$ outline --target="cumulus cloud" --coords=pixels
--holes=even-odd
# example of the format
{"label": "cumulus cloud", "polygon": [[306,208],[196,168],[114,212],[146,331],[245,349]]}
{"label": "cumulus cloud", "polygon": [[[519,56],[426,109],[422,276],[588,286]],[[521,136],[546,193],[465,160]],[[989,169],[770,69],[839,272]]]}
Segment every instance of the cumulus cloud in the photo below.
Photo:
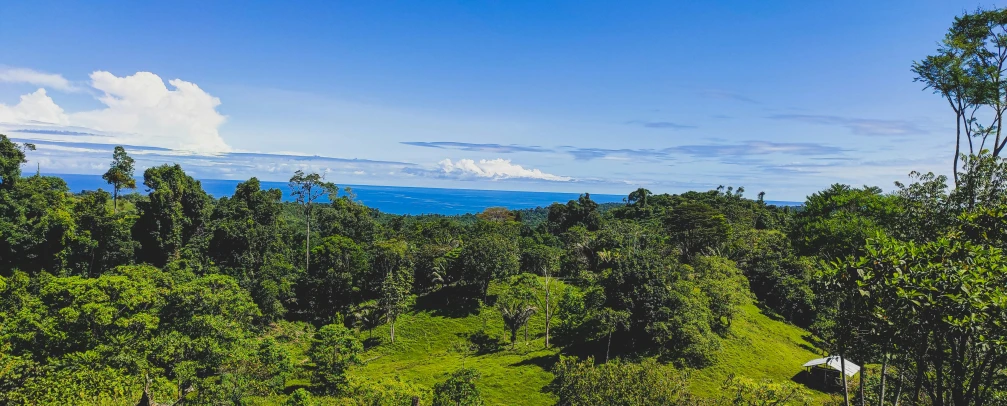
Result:
{"label": "cumulus cloud", "polygon": [[40,72],[29,69],[8,67],[0,67],[0,82],[15,83],[24,83],[69,92],[81,90],[75,86],[61,75]]}
{"label": "cumulus cloud", "polygon": [[48,96],[45,89],[41,88],[34,92],[21,96],[18,104],[11,106],[0,103],[0,122],[16,124],[37,124],[68,125],[68,118],[61,107],[55,104],[53,100]]}
{"label": "cumulus cloud", "polygon": [[202,152],[219,152],[231,150],[218,133],[218,129],[226,119],[216,109],[220,104],[220,100],[199,88],[196,84],[176,79],[167,82],[175,89],[169,89],[158,75],[148,72],[139,72],[131,76],[117,77],[108,72],[98,71],[91,74],[91,86],[104,93],[99,99],[107,107],[99,110],[71,113],[71,121],[76,125],[113,133],[129,134],[137,138],[136,142],[179,149],[185,149]]}
{"label": "cumulus cloud", "polygon": [[[107,138],[101,141],[154,146],[205,153],[219,153],[231,150],[217,131],[227,118],[216,110],[221,102],[195,84],[178,79],[169,80],[167,86],[159,75],[148,72],[139,72],[130,76],[118,77],[108,72],[98,71],[91,74],[89,86],[99,93],[98,99],[105,107],[91,111],[66,112],[52,100],[44,88],[23,96],[18,104],[11,106],[0,104],[0,124],[12,125],[35,125],[33,131],[46,131],[59,137],[59,131],[71,130],[77,133],[88,133]],[[40,129],[39,124],[49,125]]]}
{"label": "cumulus cloud", "polygon": [[483,159],[477,162],[471,159],[462,159],[455,161],[444,159],[438,163],[441,173],[455,176],[495,179],[531,179],[551,181],[571,181],[573,178],[545,173],[538,169],[525,168],[506,159],[499,158],[491,160]]}

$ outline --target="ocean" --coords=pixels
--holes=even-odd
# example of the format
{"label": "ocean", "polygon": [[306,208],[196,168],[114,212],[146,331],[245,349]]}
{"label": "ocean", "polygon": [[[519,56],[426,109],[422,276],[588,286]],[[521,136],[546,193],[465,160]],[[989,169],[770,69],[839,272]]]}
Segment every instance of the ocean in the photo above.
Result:
{"label": "ocean", "polygon": [[[509,209],[523,209],[548,206],[555,202],[564,203],[578,198],[579,194],[575,193],[508,191],[387,186],[356,185],[338,185],[341,187],[348,186],[352,189],[357,201],[386,213],[415,215],[422,214],[454,215],[481,212],[489,207],[505,207]],[[98,175],[60,174],[48,174],[64,178],[72,192],[101,189],[109,190],[109,185]],[[217,198],[232,195],[240,180],[199,179],[203,188],[208,194]],[[626,195],[596,194],[591,193],[591,199],[598,203],[613,203],[622,202]],[[273,182],[261,181],[263,189],[277,188],[284,192],[284,201],[291,201],[287,182]],[[766,203],[782,205],[800,205],[793,202],[770,202]],[[138,191],[143,193],[142,180],[137,180]]]}

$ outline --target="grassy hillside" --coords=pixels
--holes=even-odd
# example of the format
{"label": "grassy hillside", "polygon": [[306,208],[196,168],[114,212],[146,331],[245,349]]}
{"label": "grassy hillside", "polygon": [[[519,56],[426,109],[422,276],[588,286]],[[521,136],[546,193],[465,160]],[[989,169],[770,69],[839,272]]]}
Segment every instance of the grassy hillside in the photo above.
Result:
{"label": "grassy hillside", "polygon": [[[479,385],[488,404],[514,404],[518,400],[525,405],[546,405],[555,403],[556,398],[542,389],[554,378],[547,370],[558,358],[557,348],[544,349],[544,325],[541,317],[534,317],[529,326],[530,341],[526,344],[523,340],[523,335],[519,336],[519,343],[513,348],[506,342],[503,322],[498,310],[492,307],[483,307],[460,313],[446,314],[436,309],[416,310],[400,317],[396,326],[396,340],[394,344],[388,343],[389,330],[387,324],[375,329],[373,333],[383,343],[365,352],[362,357],[368,363],[355,371],[356,375],[371,378],[395,378],[429,387],[446,378],[448,374],[462,367],[476,368],[481,374]],[[482,342],[496,342],[503,348],[489,353],[479,351],[468,336],[483,331],[490,337]],[[428,298],[421,298],[416,308],[431,306]]]}
{"label": "grassy hillside", "polygon": [[[395,378],[429,387],[442,380],[451,372],[463,366],[477,369],[482,375],[479,385],[488,404],[510,404],[543,405],[555,403],[556,398],[543,390],[553,378],[549,370],[558,357],[557,349],[544,349],[544,329],[541,317],[534,318],[530,328],[532,340],[526,345],[521,336],[515,350],[507,344],[499,351],[479,354],[467,336],[482,330],[503,342],[505,336],[503,324],[497,310],[490,307],[475,309],[463,314],[445,314],[434,308],[424,308],[428,303],[421,301],[420,309],[400,317],[396,330],[396,343],[387,344],[388,326],[381,326],[372,333],[383,340],[382,344],[370,348],[362,357],[368,362],[353,373],[368,378]],[[764,315],[753,303],[743,307],[741,315],[735,320],[731,335],[725,339],[716,364],[708,368],[692,373],[692,390],[699,396],[715,396],[730,373],[758,380],[766,378],[776,381],[787,381],[801,371],[803,362],[819,356],[816,349],[805,339],[806,331]],[[824,394],[816,394],[822,400],[829,398]]]}
{"label": "grassy hillside", "polygon": [[[822,357],[821,352],[805,339],[807,332],[795,326],[776,320],[765,314],[752,303],[743,307],[740,317],[734,320],[730,335],[722,342],[723,346],[717,357],[717,362],[712,366],[693,372],[691,376],[691,390],[698,395],[708,397],[718,394],[721,385],[731,373],[757,380],[768,379],[779,382],[788,381],[803,370],[802,364],[812,359]],[[816,399],[824,401],[831,396],[815,391]]]}

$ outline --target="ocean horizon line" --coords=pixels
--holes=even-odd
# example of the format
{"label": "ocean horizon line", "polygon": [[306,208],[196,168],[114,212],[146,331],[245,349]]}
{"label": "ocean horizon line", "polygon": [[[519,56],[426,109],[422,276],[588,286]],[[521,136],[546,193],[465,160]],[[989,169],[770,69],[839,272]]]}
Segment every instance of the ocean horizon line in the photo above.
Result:
{"label": "ocean horizon line", "polygon": [[[347,184],[339,188],[349,187],[355,196],[355,200],[385,213],[405,215],[437,214],[442,215],[457,215],[479,213],[490,207],[504,207],[512,210],[531,209],[548,206],[554,203],[565,203],[570,200],[575,200],[584,193],[562,192],[528,191],[411,186],[363,185]],[[42,175],[58,177],[66,181],[71,192],[102,189],[108,190],[109,185],[98,175],[80,174],[44,173]],[[247,180],[196,178],[203,186],[204,191],[215,198],[232,196],[238,184]],[[599,204],[608,203],[623,203],[628,194],[623,195],[583,192],[589,193],[592,199]],[[266,189],[276,188],[284,190],[288,182],[260,180],[261,188]],[[801,202],[781,201],[766,201],[767,204],[798,206]],[[289,193],[283,193],[283,201],[293,201]],[[145,189],[141,185],[137,190]]]}

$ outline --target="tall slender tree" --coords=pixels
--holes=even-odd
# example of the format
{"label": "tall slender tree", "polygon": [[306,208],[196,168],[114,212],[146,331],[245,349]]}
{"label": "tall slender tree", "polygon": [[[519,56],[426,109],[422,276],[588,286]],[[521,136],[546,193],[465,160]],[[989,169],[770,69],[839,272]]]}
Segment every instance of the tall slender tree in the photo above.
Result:
{"label": "tall slender tree", "polygon": [[394,344],[395,334],[395,324],[397,317],[408,309],[411,288],[413,283],[413,273],[408,254],[409,250],[408,245],[405,241],[397,240],[390,240],[376,243],[373,262],[374,270],[384,276],[380,289],[379,305],[385,313],[385,317],[389,324],[390,330],[390,341]]}
{"label": "tall slender tree", "polygon": [[560,253],[557,249],[541,244],[536,244],[524,250],[521,260],[522,271],[542,276],[540,282],[541,295],[537,297],[540,308],[544,310],[545,336],[545,347],[548,348],[550,344],[550,333],[553,317],[558,307],[559,299],[562,295],[562,285],[557,283],[553,275],[559,267],[559,259]]}
{"label": "tall slender tree", "polygon": [[[1007,137],[1002,136],[1003,119],[1007,109],[1007,22],[1007,9],[979,10],[955,18],[935,54],[913,63],[912,70],[916,75],[914,80],[924,84],[924,89],[929,89],[946,100],[956,116],[956,146],[953,165],[954,181],[958,183],[959,157],[965,153],[963,146],[967,146],[969,155],[977,154],[988,147],[993,157],[998,157],[1007,144]],[[991,144],[986,144],[992,135]]]}
{"label": "tall slender tree", "polygon": [[113,159],[107,172],[102,177],[105,181],[113,187],[113,200],[114,212],[117,212],[117,198],[121,189],[136,189],[136,182],[134,176],[134,159],[130,157],[122,146],[115,146],[113,154]]}
{"label": "tall slender tree", "polygon": [[334,198],[339,191],[335,184],[325,181],[323,176],[316,173],[305,174],[302,170],[298,170],[290,180],[288,184],[291,191],[291,196],[294,197],[297,203],[302,206],[306,221],[305,262],[305,270],[309,269],[310,259],[310,246],[311,218],[314,203],[323,196],[330,196]]}

